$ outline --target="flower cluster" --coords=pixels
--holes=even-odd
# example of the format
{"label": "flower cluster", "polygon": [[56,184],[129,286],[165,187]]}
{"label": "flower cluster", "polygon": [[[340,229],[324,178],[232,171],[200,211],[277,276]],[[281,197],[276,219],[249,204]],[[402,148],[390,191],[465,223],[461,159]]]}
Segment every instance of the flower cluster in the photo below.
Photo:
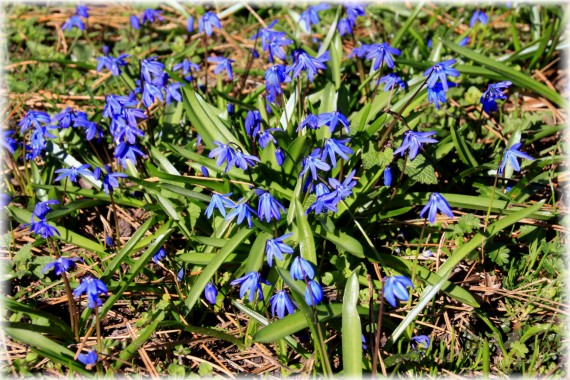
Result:
{"label": "flower cluster", "polygon": [[124,60],[129,57],[129,54],[122,54],[115,58],[109,54],[107,45],[103,49],[104,55],[97,58],[97,67],[96,69],[99,73],[104,67],[111,72],[113,76],[119,76],[122,72],[121,67],[126,66],[127,62]]}
{"label": "flower cluster", "polygon": [[276,25],[277,21],[276,19],[265,28],[262,28],[256,33],[251,37],[251,40],[260,39],[261,41],[262,51],[269,51],[269,60],[272,64],[274,61],[274,56],[282,60],[286,60],[286,55],[283,47],[288,46],[294,42],[286,37],[286,33],[273,30],[272,28]]}
{"label": "flower cluster", "polygon": [[85,25],[82,19],[83,18],[87,19],[89,16],[88,11],[88,7],[83,5],[77,5],[76,13],[70,17],[70,19],[65,22],[62,26],[61,30],[69,31],[75,27],[76,28],[81,30],[85,30]]}
{"label": "flower cluster", "polygon": [[35,234],[39,235],[45,239],[52,237],[56,235],[60,236],[60,232],[53,226],[47,223],[46,216],[51,209],[50,205],[55,204],[59,204],[59,201],[55,200],[50,200],[37,203],[32,214],[29,224],[22,225],[22,227],[30,227],[30,231]]}
{"label": "flower cluster", "polygon": [[138,156],[144,156],[144,154],[136,145],[136,138],[144,136],[144,132],[138,128],[139,120],[145,120],[146,116],[143,110],[136,107],[137,103],[132,93],[130,96],[107,95],[106,102],[103,112],[103,116],[110,119],[110,132],[116,145],[114,155],[125,169],[127,165],[126,160],[128,159],[135,164]]}
{"label": "flower cluster", "polygon": [[143,11],[139,18],[135,15],[130,15],[130,24],[133,29],[140,29],[141,25],[152,24],[156,21],[164,21],[164,18],[161,16],[162,10],[157,10],[148,8]]}

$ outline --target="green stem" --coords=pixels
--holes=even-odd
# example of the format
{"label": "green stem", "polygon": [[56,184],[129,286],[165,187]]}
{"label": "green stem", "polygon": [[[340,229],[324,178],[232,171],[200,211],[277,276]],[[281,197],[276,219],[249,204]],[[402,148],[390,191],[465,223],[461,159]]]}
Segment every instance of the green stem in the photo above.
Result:
{"label": "green stem", "polygon": [[[412,96],[404,105],[398,113],[398,116],[401,116],[406,109],[411,103],[417,95],[421,90],[431,76],[431,72],[430,74],[420,86]],[[396,123],[399,119],[398,117],[394,117],[390,124],[388,126],[382,137],[382,138],[379,143],[379,146],[382,147]]]}
{"label": "green stem", "polygon": [[[78,323],[74,300],[72,291],[67,277],[65,271],[62,273],[62,277],[66,291],[67,295],[68,307],[70,318],[70,322],[71,328],[74,334],[76,341],[79,341]],[[59,253],[57,249],[56,244],[54,240],[50,239],[51,247],[54,255],[56,259],[60,257]]]}
{"label": "green stem", "polygon": [[112,190],[110,191],[109,192],[110,198],[113,210],[114,219],[115,227],[115,234],[117,242],[116,242],[118,250],[122,250],[122,244],[120,238],[121,237],[120,233],[118,217],[117,208],[114,199]]}
{"label": "green stem", "polygon": [[[422,226],[421,232],[420,234],[419,243],[416,250],[412,270],[412,274],[411,279],[412,283],[414,283],[418,261],[419,252],[422,246],[421,243],[422,243],[426,225],[427,223],[427,217],[426,217]],[[411,296],[410,299],[411,301]]]}
{"label": "green stem", "polygon": [[376,332],[374,342],[374,346],[372,368],[372,375],[374,378],[377,374],[378,361],[380,354],[380,340],[382,324],[382,318],[384,301],[383,296],[383,286],[382,279],[380,279],[382,286],[379,291],[379,302],[380,302],[378,314],[378,318],[377,322],[378,326]]}

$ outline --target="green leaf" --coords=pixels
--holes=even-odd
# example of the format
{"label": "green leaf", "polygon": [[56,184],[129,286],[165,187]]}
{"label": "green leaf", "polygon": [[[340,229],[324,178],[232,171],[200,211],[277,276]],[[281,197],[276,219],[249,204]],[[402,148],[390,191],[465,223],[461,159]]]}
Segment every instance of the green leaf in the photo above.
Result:
{"label": "green leaf", "polygon": [[[153,215],[142,224],[135,232],[128,241],[123,247],[117,254],[106,268],[104,272],[101,277],[104,282],[108,282],[110,280],[109,276],[113,274],[126,259],[130,254],[136,250],[137,243],[141,240],[151,227],[153,227],[156,221],[156,216]],[[163,233],[160,230],[156,233]]]}
{"label": "green leaf", "polygon": [[63,337],[69,340],[73,340],[73,334],[69,326],[63,320],[56,316],[52,314],[38,310],[35,308],[28,306],[6,297],[2,296],[0,299],[5,309],[9,310],[14,313],[23,313],[28,315],[37,317],[44,318],[49,321],[50,325],[51,326],[58,330],[58,335]]}
{"label": "green leaf", "polygon": [[209,149],[213,149],[217,146],[212,143],[215,141],[226,144],[230,142],[237,144],[241,148],[243,152],[247,152],[245,148],[233,134],[228,129],[222,120],[219,116],[223,112],[209,104],[198,94],[193,90],[191,86],[185,86],[182,88],[183,98],[183,102],[185,110],[192,124],[202,138],[205,144]]}
{"label": "green leaf", "polygon": [[469,59],[486,67],[498,73],[502,76],[502,80],[509,80],[519,87],[525,89],[531,90],[553,102],[561,107],[565,107],[566,103],[564,99],[560,94],[541,83],[533,79],[529,76],[515,70],[511,67],[480,54],[472,50],[458,45],[441,36],[440,38],[443,44],[447,47]]}
{"label": "green leaf", "polygon": [[295,209],[295,221],[297,228],[297,240],[298,240],[301,257],[310,262],[317,267],[317,262],[316,251],[313,234],[306,215],[302,206],[296,197],[293,202]]}
{"label": "green leaf", "polygon": [[[61,235],[55,235],[55,238],[70,244],[95,252],[104,254],[106,252],[106,248],[102,245],[74,232],[68,230],[53,223],[47,223],[57,229]],[[12,216],[20,223],[29,223],[32,213],[26,210],[12,206],[8,206],[7,208]]]}
{"label": "green leaf", "polygon": [[[263,232],[258,232],[258,235],[252,246],[246,262],[245,273],[254,272],[259,272],[262,266],[265,253],[265,249],[267,240],[273,237],[271,234],[261,231]],[[272,260],[275,261],[276,257]]]}
{"label": "green leaf", "polygon": [[480,165],[476,161],[471,152],[462,135],[459,134],[453,122],[450,127],[451,136],[455,146],[458,154],[460,158],[463,163],[472,167],[476,167]]}
{"label": "green leaf", "polygon": [[364,251],[362,245],[358,240],[347,234],[343,232],[337,231],[333,233],[327,231],[320,225],[315,226],[315,233],[323,237],[334,244],[338,247],[359,258],[365,258]]}
{"label": "green leaf", "polygon": [[413,12],[407,19],[403,26],[400,27],[391,42],[391,46],[395,47],[397,48],[400,41],[410,28],[413,22],[417,17],[422,10],[424,5],[424,1],[420,1],[416,6]]}
{"label": "green leaf", "polygon": [[102,319],[120,297],[128,286],[134,283],[135,278],[152,257],[163,245],[170,235],[174,232],[174,228],[169,228],[158,236],[143,254],[137,259],[128,272],[119,283],[118,287],[112,290],[112,294],[102,306],[100,309],[100,317]]}
{"label": "green leaf", "polygon": [[119,356],[119,360],[116,360],[112,366],[115,370],[118,369],[132,356],[149,340],[151,336],[155,331],[160,323],[164,318],[164,311],[158,311],[153,317],[151,323],[140,331],[138,333],[137,337],[125,348],[121,350]]}
{"label": "green leaf", "polygon": [[424,290],[420,297],[419,301],[401,322],[393,332],[389,339],[388,344],[391,345],[396,342],[403,332],[412,322],[429,302],[431,302],[450,276],[452,271],[467,255],[480,246],[485,241],[502,230],[537,211],[544,204],[544,200],[530,207],[526,208],[500,219],[488,227],[486,237],[481,233],[476,234],[470,241],[459,248],[441,266],[436,274],[441,277],[440,281],[434,285],[428,285]]}
{"label": "green leaf", "polygon": [[[423,154],[419,154],[412,160],[408,160],[405,167],[405,173],[410,180],[424,184],[438,184],[437,178],[435,175],[435,171],[432,164],[427,162]],[[404,168],[404,160],[398,160],[398,166],[401,172]]]}
{"label": "green leaf", "polygon": [[[263,328],[256,333],[253,338],[254,341],[262,343],[270,343],[284,337],[295,333],[309,327],[307,320],[303,312],[298,311],[293,314],[290,314],[281,319],[274,321],[269,325]],[[325,304],[317,305],[316,308],[319,322],[324,322],[330,319],[340,317],[342,312],[342,304],[338,303],[331,303],[329,304]],[[357,307],[358,315],[368,316],[368,309],[358,306]]]}
{"label": "green leaf", "polygon": [[362,343],[361,339],[362,329],[359,315],[357,311],[357,307],[359,300],[359,294],[358,269],[351,274],[347,282],[345,289],[342,306],[342,350],[343,376],[358,377],[362,377]]}
{"label": "green leaf", "polygon": [[14,340],[28,345],[38,352],[40,355],[49,359],[56,363],[59,363],[85,376],[89,375],[82,364],[74,360],[74,352],[37,332],[27,329],[11,327],[8,325],[4,324],[3,331]]}
{"label": "green leaf", "polygon": [[211,279],[219,268],[226,260],[226,258],[254,231],[251,229],[243,228],[235,234],[203,270],[202,272],[196,280],[185,301],[186,315],[190,312],[201,295],[206,285]]}

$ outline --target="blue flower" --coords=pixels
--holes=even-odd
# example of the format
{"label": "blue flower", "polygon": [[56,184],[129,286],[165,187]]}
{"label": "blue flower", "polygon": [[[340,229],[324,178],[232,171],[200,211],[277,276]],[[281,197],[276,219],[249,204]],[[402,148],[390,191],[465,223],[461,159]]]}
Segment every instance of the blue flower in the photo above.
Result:
{"label": "blue flower", "polygon": [[330,186],[334,189],[334,193],[336,197],[340,200],[352,195],[352,188],[357,185],[357,180],[353,180],[356,170],[352,170],[345,178],[342,183],[338,180],[334,178],[329,178],[328,181]]}
{"label": "blue flower", "polygon": [[40,202],[35,205],[34,210],[32,213],[32,222],[34,217],[35,217],[39,219],[45,219],[47,214],[51,211],[51,207],[49,205],[53,204],[57,204],[61,203],[57,200],[50,200],[46,201]]}
{"label": "blue flower", "polygon": [[[432,87],[428,87],[428,99],[429,103],[434,104],[437,110],[440,108],[440,104],[444,104],[446,101],[446,92],[443,88],[442,83],[438,82]],[[456,87],[458,84],[449,81],[448,86],[451,87]]]}
{"label": "blue flower", "polygon": [[482,23],[480,24],[487,25],[488,21],[488,17],[484,11],[477,9],[473,14],[470,20],[470,27],[472,28],[477,22],[478,21]]}
{"label": "blue flower", "polygon": [[87,18],[89,17],[88,10],[89,10],[87,6],[83,5],[77,5],[76,12],[77,15],[82,17]]}
{"label": "blue flower", "polygon": [[140,28],[140,22],[139,18],[135,15],[130,15],[130,19],[129,17],[131,27],[134,29],[139,30]]}
{"label": "blue flower", "polygon": [[196,71],[200,71],[200,66],[197,64],[190,61],[186,58],[181,62],[173,66],[173,71],[176,71],[182,69],[184,77],[184,78],[187,82],[191,82],[193,80],[192,71],[192,70]]}
{"label": "blue flower", "polygon": [[226,164],[225,173],[233,167],[235,154],[236,154],[233,148],[228,144],[224,144],[217,141],[212,142],[219,147],[214,149],[209,153],[208,157],[211,158],[217,157],[216,160],[216,166],[221,166],[225,162]]}
{"label": "blue flower", "polygon": [[521,169],[519,164],[517,158],[521,158],[530,160],[534,160],[534,158],[527,154],[518,150],[522,144],[520,143],[516,143],[509,148],[505,150],[500,166],[498,175],[502,175],[508,162],[513,169],[513,170],[518,172]]}
{"label": "blue flower", "polygon": [[58,276],[62,275],[63,273],[67,272],[72,269],[76,266],[75,261],[84,261],[80,258],[76,257],[70,259],[63,257],[59,257],[53,262],[46,264],[43,269],[41,273],[43,274],[53,268],[54,268],[54,273]]}
{"label": "blue flower", "polygon": [[[269,24],[267,28],[261,28],[258,33],[251,37],[250,40],[254,40],[257,38],[261,38],[261,43],[263,51],[269,51],[269,60],[272,64],[274,61],[274,56],[275,56],[285,61],[286,56],[283,47],[289,45],[293,43],[293,41],[287,38],[285,32],[280,32],[270,29],[278,22],[275,20]],[[256,54],[254,52],[254,57]]]}
{"label": "blue flower", "polygon": [[314,269],[310,263],[298,255],[293,261],[290,267],[290,272],[293,279],[298,280],[305,280],[305,278],[313,279],[315,275]]}
{"label": "blue flower", "polygon": [[428,221],[433,224],[435,222],[438,210],[449,217],[453,219],[454,215],[449,204],[441,194],[435,192],[430,195],[428,203],[424,207],[420,213],[420,217],[423,217],[425,213],[429,210],[428,215]]}
{"label": "blue flower", "polygon": [[180,87],[184,85],[183,84],[179,82],[175,82],[170,84],[165,87],[166,101],[166,102],[168,106],[173,99],[177,101],[177,102],[181,102],[182,100],[182,96],[180,92]]}
{"label": "blue flower", "polygon": [[228,214],[225,219],[227,221],[232,221],[237,215],[237,224],[241,224],[246,218],[250,229],[252,226],[252,214],[257,215],[255,211],[246,203],[244,198],[241,198],[238,202],[239,203],[229,206],[233,209]]}
{"label": "blue flower", "polygon": [[88,298],[88,308],[94,308],[102,305],[102,302],[99,296],[102,292],[103,293],[108,296],[108,291],[106,285],[100,280],[94,278],[90,276],[85,276],[81,283],[73,292],[74,297],[78,297],[85,293]]}
{"label": "blue flower", "polygon": [[225,70],[228,74],[229,79],[233,81],[233,74],[232,70],[231,63],[236,61],[222,57],[209,57],[207,62],[216,63],[217,65],[214,70],[214,74],[218,74]]}
{"label": "blue flower", "polygon": [[118,76],[122,73],[121,67],[127,65],[127,62],[124,61],[125,58],[129,57],[129,54],[123,54],[114,59],[112,56],[102,56],[97,58],[98,63],[97,68],[97,72],[101,71],[103,67],[107,68],[111,72],[113,76]]}
{"label": "blue flower", "polygon": [[208,36],[212,36],[212,29],[213,27],[221,29],[222,27],[221,23],[218,17],[215,13],[211,12],[207,12],[198,20],[198,28],[200,33],[205,32]]}
{"label": "blue flower", "polygon": [[0,140],[0,146],[4,147],[7,150],[12,154],[14,154],[14,152],[18,145],[18,142],[14,139],[10,137],[13,133],[15,131],[5,130],[2,133]]}
{"label": "blue flower", "polygon": [[371,45],[366,44],[362,44],[362,45],[358,47],[354,47],[348,57],[350,58],[353,57],[363,58],[367,55]]}
{"label": "blue flower", "polygon": [[190,34],[191,33],[194,31],[194,18],[193,16],[189,16],[187,20],[187,30]]}
{"label": "blue flower", "polygon": [[114,157],[117,158],[122,167],[125,168],[127,167],[127,160],[130,160],[135,165],[137,161],[137,155],[143,157],[147,156],[135,145],[129,144],[122,141],[115,149],[114,153]]}
{"label": "blue flower", "polygon": [[78,354],[77,359],[83,364],[87,366],[92,366],[97,362],[98,358],[97,352],[94,349],[87,354]]}
{"label": "blue flower", "polygon": [[31,127],[40,128],[43,124],[47,124],[51,123],[51,119],[47,112],[30,110],[26,114],[20,121],[17,125],[21,127],[20,132],[22,135]]}
{"label": "blue flower", "polygon": [[283,92],[281,88],[282,83],[290,82],[291,78],[287,76],[287,68],[283,65],[274,65],[265,71],[264,75],[266,83],[266,90],[268,94],[268,100],[273,103],[277,98],[277,96]]}
{"label": "blue flower", "polygon": [[284,153],[281,149],[280,147],[277,147],[275,151],[275,157],[278,165],[281,166],[283,165],[285,158],[286,158]]}
{"label": "blue flower", "polygon": [[359,16],[364,16],[365,14],[365,9],[366,5],[363,5],[355,3],[351,3],[349,4],[345,4],[344,6],[347,17],[350,22],[351,22],[352,26],[354,26],[356,22],[356,18]]}
{"label": "blue flower", "polygon": [[255,166],[255,164],[260,162],[259,158],[244,153],[239,150],[237,150],[234,155],[233,160],[229,165],[230,167],[234,165],[238,168],[240,168],[245,171],[246,170],[247,170],[249,166]]}
{"label": "blue flower", "polygon": [[271,297],[270,301],[272,316],[275,317],[276,312],[279,319],[282,319],[286,314],[292,314],[294,311],[294,305],[290,299],[286,291],[285,290],[281,290]]}
{"label": "blue flower", "polygon": [[259,110],[255,110],[251,111],[251,110],[247,113],[244,125],[246,130],[247,135],[252,137],[256,136],[259,132],[261,124],[262,118]]}
{"label": "blue flower", "polygon": [[73,123],[75,116],[75,111],[70,107],[66,107],[64,110],[57,114],[52,117],[52,122],[56,123],[57,124],[62,128],[68,128]]}
{"label": "blue flower", "polygon": [[178,271],[177,276],[177,280],[179,281],[183,281],[185,275],[185,271],[184,268],[182,268]]}
{"label": "blue flower", "polygon": [[206,284],[204,291],[204,295],[206,299],[209,303],[213,305],[216,304],[216,300],[218,292],[215,286],[212,282],[210,282]]}
{"label": "blue flower", "polygon": [[438,133],[434,131],[426,132],[422,132],[406,131],[405,134],[404,139],[401,145],[394,153],[396,156],[399,152],[403,156],[405,151],[409,149],[409,157],[412,161],[417,155],[422,143],[437,143],[438,141],[434,139],[429,137]]}
{"label": "blue flower", "polygon": [[385,85],[383,91],[386,92],[396,88],[398,85],[400,89],[404,89],[406,86],[405,82],[397,75],[393,73],[389,73],[391,74],[386,75],[379,79],[379,83],[385,83]]}
{"label": "blue flower", "polygon": [[326,162],[322,161],[321,156],[321,149],[317,148],[308,156],[303,159],[303,168],[299,176],[302,177],[306,172],[310,170],[313,179],[318,179],[317,172],[317,168],[324,171],[328,171],[332,168]]}
{"label": "blue flower", "polygon": [[73,127],[80,127],[84,129],[87,141],[91,140],[97,136],[99,142],[103,136],[103,132],[101,128],[95,122],[89,121],[86,113],[80,111],[76,113],[74,121]]}
{"label": "blue flower", "polygon": [[235,112],[235,105],[232,103],[228,103],[227,105],[227,109],[228,115],[233,115]]}
{"label": "blue flower", "polygon": [[160,101],[164,101],[164,97],[162,91],[162,87],[156,86],[154,84],[147,82],[143,82],[143,103],[147,108],[154,104],[156,98],[160,100]]}
{"label": "blue flower", "polygon": [[383,291],[385,298],[389,304],[393,307],[397,307],[397,300],[407,301],[409,298],[409,293],[407,289],[408,286],[414,288],[412,281],[408,278],[404,276],[391,276],[386,280]]}
{"label": "blue flower", "polygon": [[390,68],[394,68],[394,61],[392,55],[396,55],[397,56],[401,54],[401,50],[391,47],[388,43],[384,43],[378,44],[373,44],[368,47],[368,51],[366,57],[367,60],[371,60],[374,59],[374,63],[373,66],[374,70],[378,70],[378,69],[383,62]]}
{"label": "blue flower", "polygon": [[157,84],[153,79],[160,79],[164,78],[165,72],[164,73],[165,68],[164,64],[160,62],[156,61],[156,57],[151,57],[151,58],[140,60],[141,73],[141,77],[145,82]]}
{"label": "blue flower", "polygon": [[434,86],[438,80],[441,81],[444,91],[448,90],[447,76],[457,77],[460,75],[459,71],[451,67],[456,61],[455,59],[450,59],[436,64],[424,72],[422,75],[430,78],[427,81],[427,86],[430,87],[434,87]]}
{"label": "blue flower", "polygon": [[225,218],[226,215],[226,207],[230,208],[235,204],[231,199],[227,198],[233,194],[231,193],[224,194],[212,193],[211,201],[206,209],[205,214],[209,220],[212,215],[214,210],[216,207]]}
{"label": "blue flower", "polygon": [[156,20],[164,21],[164,18],[161,16],[162,10],[156,10],[148,8],[144,10],[141,16],[141,22],[142,24],[149,23],[154,23],[156,17]]}
{"label": "blue flower", "polygon": [[72,15],[69,20],[68,20],[63,24],[61,29],[69,31],[75,27],[81,30],[85,30],[85,25],[82,20],[80,16],[76,15]]}
{"label": "blue flower", "polygon": [[[114,174],[108,164],[104,166],[106,172],[103,176],[102,180],[104,192],[108,195],[114,191],[114,189],[119,187],[118,178],[125,178],[129,176],[124,173],[116,172]],[[97,167],[94,170],[93,175],[95,179],[99,179],[101,172],[101,168]]]}
{"label": "blue flower", "polygon": [[420,335],[411,338],[413,348],[421,348],[426,350],[429,348],[431,341],[429,337],[425,335]]}
{"label": "blue flower", "polygon": [[266,250],[267,260],[270,267],[272,267],[273,257],[274,256],[280,260],[283,260],[283,254],[290,254],[294,252],[293,248],[283,242],[284,239],[286,239],[292,235],[292,233],[289,233],[274,239],[268,239],[266,243]]}
{"label": "blue flower", "polygon": [[301,13],[299,20],[299,24],[303,26],[306,31],[310,31],[311,27],[311,24],[318,24],[320,20],[318,14],[318,12],[329,9],[331,7],[326,4],[320,4],[313,6],[309,6],[305,11]]}
{"label": "blue flower", "polygon": [[352,27],[350,20],[346,19],[347,18],[343,18],[338,22],[337,29],[338,31],[340,36],[344,36],[346,34],[352,35],[353,34]]}
{"label": "blue flower", "polygon": [[310,128],[314,130],[318,129],[320,127],[319,124],[319,120],[317,116],[311,113],[309,113],[305,119],[300,123],[296,130],[297,132],[308,126]]}
{"label": "blue flower", "polygon": [[391,185],[392,180],[392,176],[391,167],[389,166],[385,168],[384,173],[384,185],[388,187]]}
{"label": "blue flower", "polygon": [[276,131],[282,131],[282,129],[278,128],[271,128],[269,129],[264,131],[259,135],[258,140],[259,144],[262,149],[265,149],[269,142],[273,142],[273,144],[277,145],[277,141],[276,140],[271,133],[271,132]]}
{"label": "blue flower", "polygon": [[292,77],[295,78],[299,76],[302,71],[306,71],[309,81],[313,83],[314,76],[317,72],[318,69],[326,70],[326,65],[323,63],[329,60],[329,52],[327,51],[317,58],[314,58],[309,55],[302,49],[298,49],[293,52],[293,57],[294,63],[288,67],[286,73],[293,72]]}
{"label": "blue flower", "polygon": [[330,138],[332,139],[326,139],[325,142],[321,159],[324,160],[328,156],[333,167],[336,168],[336,164],[337,160],[336,153],[345,160],[349,160],[348,154],[354,154],[353,150],[348,147],[344,145],[350,141],[350,139],[338,140]]}
{"label": "blue flower", "polygon": [[330,193],[330,191],[326,185],[322,183],[318,183],[316,186],[316,194],[317,198],[315,202],[307,209],[306,214],[313,211],[317,214],[322,214],[325,210],[328,211],[337,212],[337,205],[339,201],[337,198],[337,192]]}
{"label": "blue flower", "polygon": [[30,231],[35,234],[42,236],[45,239],[56,236],[56,233],[59,237],[60,235],[59,231],[54,227],[48,224],[47,221],[43,219],[37,222],[32,221],[30,224],[24,224],[23,227],[28,226],[30,227]]}
{"label": "blue flower", "polygon": [[483,106],[483,110],[488,114],[497,110],[498,108],[496,103],[496,99],[503,100],[507,99],[507,96],[502,92],[506,89],[513,83],[509,81],[504,81],[494,84],[489,84],[488,88],[482,95],[480,100]]}
{"label": "blue flower", "polygon": [[307,285],[305,292],[304,298],[307,305],[311,306],[319,304],[323,298],[323,291],[319,283],[314,280],[310,280]]}
{"label": "blue flower", "polygon": [[260,277],[260,273],[256,272],[249,272],[249,273],[237,279],[230,282],[230,285],[234,286],[236,285],[240,285],[240,298],[243,298],[246,293],[249,292],[249,302],[253,302],[257,290],[259,300],[263,300],[263,293],[261,287],[261,282],[267,285],[271,285],[270,283]]}
{"label": "blue flower", "polygon": [[258,214],[261,221],[265,220],[269,223],[273,219],[280,220],[280,208],[283,212],[287,212],[286,211],[283,205],[279,202],[267,191],[260,189],[256,189],[255,192],[260,198],[258,206]]}
{"label": "blue flower", "polygon": [[319,127],[324,125],[328,126],[331,134],[334,133],[339,122],[344,125],[345,131],[348,135],[350,132],[350,125],[348,119],[339,111],[335,111],[328,113],[323,113],[318,115],[318,123]]}
{"label": "blue flower", "polygon": [[471,37],[467,36],[463,38],[458,42],[459,47],[460,46],[465,46],[470,43],[470,38]]}
{"label": "blue flower", "polygon": [[92,176],[92,173],[86,169],[91,166],[88,164],[84,164],[77,167],[73,167],[66,169],[59,169],[54,172],[60,174],[53,181],[60,181],[65,178],[69,176],[69,181],[73,182],[77,182],[77,175],[86,176]]}
{"label": "blue flower", "polygon": [[152,260],[156,263],[157,263],[166,257],[166,252],[163,246],[153,255]]}
{"label": "blue flower", "polygon": [[105,242],[107,246],[112,248],[113,247],[115,246],[115,243],[112,237],[107,235],[105,238]]}

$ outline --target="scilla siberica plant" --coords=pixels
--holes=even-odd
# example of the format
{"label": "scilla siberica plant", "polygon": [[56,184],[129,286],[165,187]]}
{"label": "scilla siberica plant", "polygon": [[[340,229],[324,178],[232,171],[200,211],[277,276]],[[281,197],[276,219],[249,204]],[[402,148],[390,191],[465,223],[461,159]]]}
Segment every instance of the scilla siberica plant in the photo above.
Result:
{"label": "scilla siberica plant", "polygon": [[[153,268],[172,270],[162,285],[178,282],[177,317],[203,310],[214,313],[233,302],[265,322],[247,333],[262,342],[264,332],[284,326],[310,326],[311,337],[320,354],[315,356],[324,372],[328,372],[325,340],[327,333],[322,316],[333,319],[344,306],[337,299],[349,276],[358,276],[357,285],[369,284],[370,293],[359,298],[362,287],[353,290],[362,305],[370,305],[381,314],[385,303],[396,309],[399,301],[415,302],[415,288],[425,286],[428,276],[419,276],[406,257],[398,257],[406,266],[382,259],[388,254],[396,218],[422,219],[432,235],[438,234],[437,214],[448,216],[447,223],[454,223],[454,198],[446,196],[456,184],[440,168],[442,158],[456,146],[445,126],[431,122],[435,109],[446,108],[449,88],[461,86],[460,72],[453,66],[457,61],[450,52],[418,70],[404,44],[382,40],[377,35],[360,38],[358,17],[366,16],[364,5],[350,4],[339,6],[334,40],[321,40],[314,44],[304,33],[284,32],[288,25],[275,20],[247,35],[247,49],[260,49],[268,54],[250,54],[258,81],[248,81],[247,66],[235,51],[209,48],[229,34],[213,11],[186,14],[184,29],[192,33],[196,16],[205,54],[202,58],[189,47],[188,56],[164,57],[122,54],[114,58],[107,51],[97,59],[97,72],[105,68],[118,77],[134,74],[133,86],[118,95],[107,93],[96,124],[94,117],[68,107],[52,116],[41,110],[28,111],[19,122],[27,160],[40,160],[50,141],[56,141],[60,130],[82,127],[89,142],[96,137],[111,147],[112,156],[102,162],[58,167],[52,180],[75,184],[81,176],[101,182],[93,191],[101,202],[124,207],[139,205],[155,218],[145,233],[170,248],[168,252],[161,246],[154,255],[136,255],[136,260],[147,260]],[[46,218],[55,200],[37,203],[27,227],[33,233],[49,240],[61,234]],[[329,5],[318,3],[299,12],[297,27],[309,32],[319,29],[335,14]],[[99,296],[109,293],[105,282],[86,275],[72,294],[76,297],[87,295],[87,307],[96,310],[104,303]],[[489,85],[478,105],[488,116],[499,109],[495,100],[506,100],[510,80]],[[508,166],[517,172],[522,170],[518,158],[533,160],[516,142],[494,159],[500,177]],[[166,11],[149,9],[131,19],[133,28],[147,34],[150,24],[168,19]],[[57,257],[43,268],[59,277],[74,268],[79,258]],[[356,336],[360,347],[366,333],[379,331],[386,314],[365,322]],[[413,347],[430,348],[429,336],[412,337]],[[83,364],[92,365],[98,361],[96,350],[78,357]],[[65,27],[85,28],[80,10]],[[122,292],[112,275],[104,274],[112,292]],[[370,95],[367,83],[383,86],[384,93]],[[472,23],[489,21],[480,9],[473,16]],[[5,137],[3,145],[9,152],[18,148]],[[122,240],[118,222],[115,227],[118,245]],[[367,72],[379,76],[354,78]],[[199,296],[208,301],[197,306]],[[208,78],[208,70],[220,77]],[[379,346],[379,338],[367,344]],[[79,195],[90,193],[73,189]],[[178,253],[169,247],[181,247]]]}

